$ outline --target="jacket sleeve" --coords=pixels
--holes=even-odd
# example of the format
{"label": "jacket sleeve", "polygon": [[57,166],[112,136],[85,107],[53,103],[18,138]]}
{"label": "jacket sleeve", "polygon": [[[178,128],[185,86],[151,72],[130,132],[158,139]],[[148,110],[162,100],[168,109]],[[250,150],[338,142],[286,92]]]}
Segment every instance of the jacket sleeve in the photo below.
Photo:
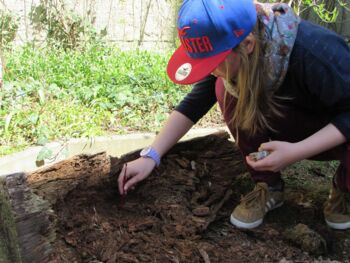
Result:
{"label": "jacket sleeve", "polygon": [[305,80],[309,90],[315,97],[318,97],[323,105],[330,110],[330,112],[333,117],[331,123],[335,125],[346,138],[350,142],[350,50],[346,43],[341,38],[334,34],[329,34],[327,39],[320,39],[317,44],[309,50],[305,56],[304,64],[305,70]]}
{"label": "jacket sleeve", "polygon": [[195,123],[207,113],[212,107],[216,102],[215,86],[216,78],[210,75],[201,81],[194,84],[192,89],[179,104],[175,109],[177,111],[183,114]]}

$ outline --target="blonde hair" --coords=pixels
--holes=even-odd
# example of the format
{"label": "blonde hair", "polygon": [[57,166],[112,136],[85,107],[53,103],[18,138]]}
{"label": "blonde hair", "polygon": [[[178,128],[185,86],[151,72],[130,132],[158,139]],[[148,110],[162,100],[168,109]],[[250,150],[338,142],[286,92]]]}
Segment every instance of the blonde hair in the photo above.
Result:
{"label": "blonde hair", "polygon": [[[277,116],[282,117],[281,109],[281,105],[275,101],[279,99],[279,97],[275,96],[276,87],[268,87],[265,79],[267,75],[264,63],[264,54],[265,44],[263,38],[263,27],[262,23],[258,21],[252,33],[256,40],[255,46],[252,52],[248,55],[246,48],[242,43],[233,50],[240,58],[240,64],[237,76],[233,79],[229,77],[228,79],[224,80],[225,86],[224,111],[227,107],[227,93],[238,98],[234,113],[230,122],[234,124],[236,128],[246,131],[250,135],[254,135],[259,132],[267,130],[274,130],[269,120],[273,116]],[[226,66],[227,72],[226,76],[230,76],[230,66],[227,62]]]}

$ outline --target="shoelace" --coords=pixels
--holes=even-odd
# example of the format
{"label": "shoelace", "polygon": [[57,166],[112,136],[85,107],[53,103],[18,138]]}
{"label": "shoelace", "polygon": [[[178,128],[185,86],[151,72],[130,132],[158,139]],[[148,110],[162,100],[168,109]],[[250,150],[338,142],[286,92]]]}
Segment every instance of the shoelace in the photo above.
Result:
{"label": "shoelace", "polygon": [[252,192],[248,193],[248,194],[241,198],[241,203],[248,207],[250,207],[255,203],[255,199],[256,200],[260,201],[262,206],[260,207],[264,208],[266,204],[266,196],[268,189],[264,186],[260,184],[257,184]]}

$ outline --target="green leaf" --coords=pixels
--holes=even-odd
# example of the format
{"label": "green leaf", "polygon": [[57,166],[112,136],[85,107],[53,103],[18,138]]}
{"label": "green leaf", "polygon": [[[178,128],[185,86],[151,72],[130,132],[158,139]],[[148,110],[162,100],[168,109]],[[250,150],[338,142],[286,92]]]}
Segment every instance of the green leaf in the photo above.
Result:
{"label": "green leaf", "polygon": [[12,119],[12,118],[15,113],[13,110],[12,112],[11,112],[6,116],[5,121],[5,132],[6,134],[9,129],[10,123]]}
{"label": "green leaf", "polygon": [[52,150],[48,149],[50,148],[44,147],[43,147],[38,154],[37,159],[36,157],[36,161],[38,161],[39,162],[44,160],[47,159],[51,158],[53,154]]}
{"label": "green leaf", "polygon": [[107,27],[104,28],[104,29],[100,31],[100,33],[101,37],[105,37],[106,36],[108,32],[107,31]]}
{"label": "green leaf", "polygon": [[48,138],[46,136],[42,135],[38,138],[37,143],[38,145],[42,145],[43,146],[48,142]]}
{"label": "green leaf", "polygon": [[33,114],[30,114],[28,118],[32,124],[37,124],[37,122],[39,118],[39,114],[35,112],[31,113]]}
{"label": "green leaf", "polygon": [[39,89],[38,91],[39,101],[42,106],[45,102],[45,94],[43,89]]}

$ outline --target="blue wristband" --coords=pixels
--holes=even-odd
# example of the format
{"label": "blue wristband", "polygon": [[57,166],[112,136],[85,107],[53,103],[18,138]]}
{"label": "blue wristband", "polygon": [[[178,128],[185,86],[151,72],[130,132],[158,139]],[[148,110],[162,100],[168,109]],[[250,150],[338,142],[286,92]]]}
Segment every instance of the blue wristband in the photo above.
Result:
{"label": "blue wristband", "polygon": [[140,153],[140,155],[141,157],[150,158],[154,160],[156,164],[157,168],[160,164],[160,161],[161,159],[159,155],[155,149],[149,146],[149,147],[144,148]]}

